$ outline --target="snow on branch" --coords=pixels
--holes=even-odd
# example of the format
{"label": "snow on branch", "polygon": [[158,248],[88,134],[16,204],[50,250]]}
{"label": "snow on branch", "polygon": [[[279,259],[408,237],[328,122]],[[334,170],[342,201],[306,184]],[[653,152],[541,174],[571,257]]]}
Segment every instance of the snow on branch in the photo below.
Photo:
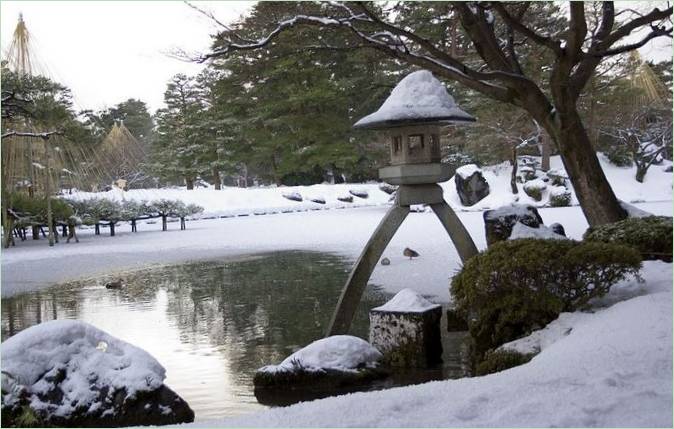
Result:
{"label": "snow on branch", "polygon": [[48,140],[52,135],[63,135],[63,131],[53,131],[41,133],[25,132],[9,131],[9,132],[2,134],[0,138],[3,139],[10,137],[27,137],[40,138],[44,140]]}

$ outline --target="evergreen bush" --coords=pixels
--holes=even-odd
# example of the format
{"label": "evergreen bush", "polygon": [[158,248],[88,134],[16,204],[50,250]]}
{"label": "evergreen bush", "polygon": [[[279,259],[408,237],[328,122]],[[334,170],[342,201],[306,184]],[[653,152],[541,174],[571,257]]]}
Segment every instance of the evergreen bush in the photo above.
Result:
{"label": "evergreen bush", "polygon": [[480,376],[485,375],[501,371],[527,363],[536,355],[534,354],[523,354],[516,351],[508,350],[492,350],[485,353],[483,360],[477,364],[473,375]]}
{"label": "evergreen bush", "polygon": [[[560,192],[554,192],[551,189],[549,200],[549,205],[552,207],[565,207],[570,206],[571,202],[571,193],[565,190]],[[557,189],[556,187],[552,189]]]}
{"label": "evergreen bush", "polygon": [[533,330],[541,328],[558,317],[561,312],[572,311],[584,307],[590,299],[606,294],[612,285],[630,275],[637,275],[641,264],[641,257],[635,249],[620,244],[561,240],[520,239],[495,243],[486,251],[470,259],[452,280],[451,291],[457,312],[468,321],[469,331],[475,342],[475,351],[478,361],[490,349],[528,334]]}
{"label": "evergreen bush", "polygon": [[671,217],[659,216],[650,216],[638,218],[630,218],[617,222],[589,228],[585,233],[583,238],[587,241],[609,243],[616,243],[630,246],[637,249],[641,254],[643,260],[661,260],[672,263],[673,231]]}

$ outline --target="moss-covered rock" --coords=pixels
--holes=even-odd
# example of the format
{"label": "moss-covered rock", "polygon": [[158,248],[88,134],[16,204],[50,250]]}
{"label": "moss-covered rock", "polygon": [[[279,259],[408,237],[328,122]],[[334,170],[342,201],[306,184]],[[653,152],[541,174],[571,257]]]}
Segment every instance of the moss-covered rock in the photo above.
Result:
{"label": "moss-covered rock", "polygon": [[573,311],[586,305],[590,299],[604,295],[612,285],[630,275],[638,274],[641,258],[638,252],[630,247],[612,243],[580,242],[569,240],[522,239],[496,243],[487,250],[468,260],[460,272],[452,279],[451,292],[457,311],[468,320],[469,331],[475,342],[475,352],[479,361],[485,352],[507,342],[522,337],[554,320],[562,311]]}
{"label": "moss-covered rock", "polygon": [[650,216],[638,218],[629,218],[618,222],[590,228],[586,231],[583,238],[588,241],[608,243],[616,243],[630,246],[636,248],[641,254],[643,260],[661,260],[672,263],[673,231],[671,217],[659,216]]}

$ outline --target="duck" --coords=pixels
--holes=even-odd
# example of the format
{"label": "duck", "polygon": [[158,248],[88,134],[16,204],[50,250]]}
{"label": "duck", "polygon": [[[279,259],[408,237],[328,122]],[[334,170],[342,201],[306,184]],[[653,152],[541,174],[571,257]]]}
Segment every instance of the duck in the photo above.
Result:
{"label": "duck", "polygon": [[117,279],[119,280],[112,281],[105,284],[105,288],[108,289],[121,289],[123,285],[122,281],[121,279]]}
{"label": "duck", "polygon": [[415,257],[419,257],[419,253],[413,250],[408,247],[406,247],[403,252],[403,255],[410,258],[410,260]]}

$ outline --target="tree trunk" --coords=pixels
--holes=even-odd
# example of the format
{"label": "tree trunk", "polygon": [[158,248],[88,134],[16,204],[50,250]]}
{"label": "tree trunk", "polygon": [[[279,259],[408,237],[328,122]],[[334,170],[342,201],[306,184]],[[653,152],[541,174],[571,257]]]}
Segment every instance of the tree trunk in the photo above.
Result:
{"label": "tree trunk", "polygon": [[221,190],[221,178],[220,173],[217,169],[213,169],[213,178],[214,186],[215,190]]}
{"label": "tree trunk", "polygon": [[561,158],[584,214],[590,226],[597,226],[618,221],[626,218],[627,214],[618,201],[600,165],[599,161],[580,118],[574,106],[562,112],[558,110],[559,122],[545,121],[546,129],[550,135],[554,137],[560,152]]}
{"label": "tree trunk", "polygon": [[637,182],[642,183],[643,183],[646,174],[648,169],[648,167],[644,165],[636,164],[637,169],[636,170],[635,178]]}
{"label": "tree trunk", "polygon": [[115,236],[115,223],[111,221],[109,224],[110,230],[110,236]]}
{"label": "tree trunk", "polygon": [[541,169],[546,172],[550,170],[550,160],[551,152],[550,137],[544,131],[540,136],[540,141],[541,163]]}
{"label": "tree trunk", "polygon": [[39,240],[39,236],[40,230],[38,225],[33,225],[31,228],[32,236],[33,240]]}
{"label": "tree trunk", "polygon": [[517,161],[517,149],[515,144],[512,148],[511,158],[511,162],[512,168],[510,185],[511,187],[511,192],[514,194],[518,194],[517,180],[517,172],[518,168]]}
{"label": "tree trunk", "polygon": [[191,177],[187,177],[186,175],[185,179],[186,187],[187,190],[193,190],[194,188],[194,179]]}
{"label": "tree trunk", "polygon": [[162,215],[162,231],[167,231],[167,217],[166,215]]}

